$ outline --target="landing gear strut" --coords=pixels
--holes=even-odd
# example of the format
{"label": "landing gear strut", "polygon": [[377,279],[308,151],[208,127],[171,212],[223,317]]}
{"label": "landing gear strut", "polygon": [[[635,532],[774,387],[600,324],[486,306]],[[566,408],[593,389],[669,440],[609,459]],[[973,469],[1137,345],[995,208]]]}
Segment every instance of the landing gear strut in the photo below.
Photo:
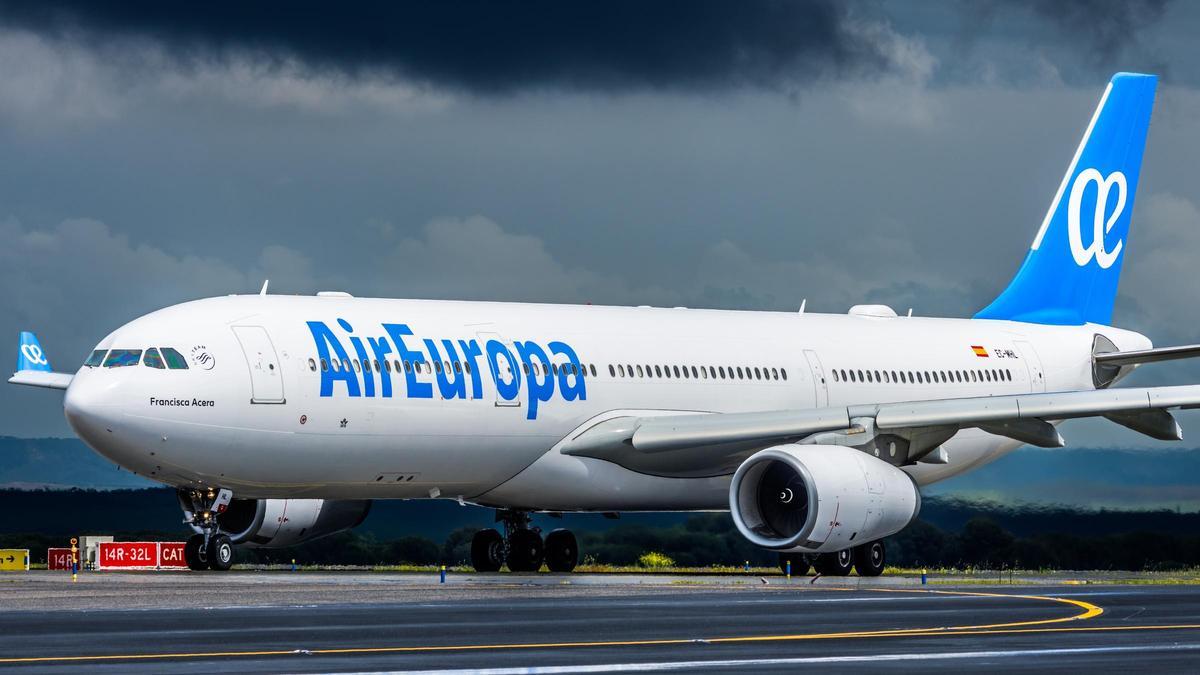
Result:
{"label": "landing gear strut", "polygon": [[549,533],[544,542],[539,529],[531,526],[531,516],[526,511],[499,510],[495,519],[503,525],[504,535],[492,528],[481,530],[474,535],[471,548],[471,559],[473,567],[479,572],[497,572],[505,562],[511,572],[533,572],[539,570],[544,562],[553,572],[570,572],[575,568],[578,558],[578,546],[576,538],[568,529],[557,529]]}
{"label": "landing gear strut", "polygon": [[185,523],[199,531],[187,541],[184,548],[185,560],[191,570],[203,570],[208,569],[223,571],[231,569],[234,553],[233,544],[229,536],[220,532],[217,516],[225,511],[232,499],[231,490],[210,488],[203,490],[179,490],[177,495],[185,514]]}

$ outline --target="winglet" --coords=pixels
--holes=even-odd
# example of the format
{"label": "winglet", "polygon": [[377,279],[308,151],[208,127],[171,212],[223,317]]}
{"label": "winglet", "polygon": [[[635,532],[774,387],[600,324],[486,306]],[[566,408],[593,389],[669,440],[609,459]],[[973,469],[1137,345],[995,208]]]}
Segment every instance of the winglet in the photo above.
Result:
{"label": "winglet", "polygon": [[37,338],[31,331],[21,331],[20,336],[16,372],[31,371],[52,372],[48,359]]}

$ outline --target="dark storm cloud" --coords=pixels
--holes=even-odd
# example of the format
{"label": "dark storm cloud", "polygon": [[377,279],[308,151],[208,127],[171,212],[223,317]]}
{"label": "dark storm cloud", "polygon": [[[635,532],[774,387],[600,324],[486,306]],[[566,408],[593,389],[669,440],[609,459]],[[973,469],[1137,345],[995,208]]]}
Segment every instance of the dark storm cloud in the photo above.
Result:
{"label": "dark storm cloud", "polygon": [[83,38],[101,47],[113,44],[115,38],[146,38],[160,43],[183,62],[245,52],[276,59],[293,58],[310,67],[354,74],[385,72],[399,77],[482,92],[502,92],[522,88],[623,89],[656,88],[709,89],[741,85],[778,86],[834,75],[876,72],[890,67],[885,45],[877,43],[878,33],[857,27],[846,4],[829,1],[793,2],[767,0],[667,2],[616,0],[600,2],[453,0],[437,2],[321,2],[302,0],[284,3],[229,2],[173,3],[156,0],[63,0],[58,2],[0,0],[0,22],[43,33]]}
{"label": "dark storm cloud", "polygon": [[1054,31],[1057,38],[1068,44],[1083,47],[1095,61],[1107,62],[1120,55],[1129,46],[1137,42],[1140,31],[1158,22],[1165,13],[1169,0],[1024,0],[1008,1],[986,0],[976,6],[987,14],[1005,9],[1021,9],[1046,22]]}

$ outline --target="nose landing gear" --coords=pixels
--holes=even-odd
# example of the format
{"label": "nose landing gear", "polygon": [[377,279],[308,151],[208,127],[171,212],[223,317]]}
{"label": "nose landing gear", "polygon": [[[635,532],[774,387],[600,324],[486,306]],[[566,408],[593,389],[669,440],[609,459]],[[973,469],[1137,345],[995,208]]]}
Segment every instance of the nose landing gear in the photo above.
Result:
{"label": "nose landing gear", "polygon": [[232,498],[232,492],[227,489],[217,490],[210,488],[206,490],[178,491],[178,497],[185,514],[185,523],[201,531],[189,538],[184,547],[185,561],[190,569],[199,571],[208,569],[223,571],[230,569],[233,563],[234,550],[232,541],[229,536],[220,532],[217,516],[227,508]]}
{"label": "nose landing gear", "polygon": [[533,572],[539,570],[544,562],[552,572],[571,572],[578,562],[578,545],[574,534],[565,529],[555,529],[547,535],[544,542],[539,529],[531,526],[531,517],[529,512],[502,510],[497,512],[496,521],[503,523],[504,535],[492,528],[481,530],[474,535],[471,548],[472,566],[479,572],[496,572],[506,563],[511,572]]}

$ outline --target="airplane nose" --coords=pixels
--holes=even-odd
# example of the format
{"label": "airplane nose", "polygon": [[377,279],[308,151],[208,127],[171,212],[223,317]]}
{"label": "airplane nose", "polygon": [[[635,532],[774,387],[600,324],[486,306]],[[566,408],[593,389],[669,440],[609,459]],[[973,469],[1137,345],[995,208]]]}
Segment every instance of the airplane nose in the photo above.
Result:
{"label": "airplane nose", "polygon": [[114,403],[116,398],[112,389],[116,386],[115,382],[102,380],[84,375],[73,380],[66,390],[64,397],[64,412],[69,424],[78,436],[95,449],[99,450],[103,447],[106,437],[111,435],[111,421],[115,407]]}

